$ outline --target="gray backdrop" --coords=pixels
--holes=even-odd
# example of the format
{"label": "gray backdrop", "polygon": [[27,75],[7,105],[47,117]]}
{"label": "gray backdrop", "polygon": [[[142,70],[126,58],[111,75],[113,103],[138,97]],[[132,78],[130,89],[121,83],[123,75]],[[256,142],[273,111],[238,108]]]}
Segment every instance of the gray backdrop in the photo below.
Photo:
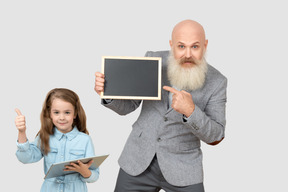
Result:
{"label": "gray backdrop", "polygon": [[236,2],[228,1],[157,1],[153,0],[139,1],[66,1],[9,0],[0,2],[0,72],[1,94],[0,104],[1,120],[1,188],[16,191],[23,189],[27,191],[39,191],[44,177],[42,160],[36,164],[22,165],[15,157],[17,132],[14,122],[16,115],[14,108],[18,107],[26,117],[28,139],[33,140],[40,127],[40,112],[47,92],[56,87],[64,87],[74,90],[79,96],[88,118],[88,127],[98,155],[110,154],[109,158],[101,165],[100,178],[96,183],[88,184],[89,191],[113,191],[119,168],[117,162],[133,123],[139,114],[139,110],[127,116],[122,117],[101,106],[99,97],[94,91],[94,73],[101,70],[101,56],[143,56],[147,50],[157,51],[169,49],[169,41],[173,25],[184,19],[194,19],[204,26],[209,41],[207,58],[209,62],[229,78],[228,91],[226,139],[219,145],[214,147],[203,144],[205,177],[205,187],[207,192],[278,191],[287,191],[287,148],[287,99],[287,66],[286,55],[288,30],[287,25],[287,12],[285,1],[242,1]]}

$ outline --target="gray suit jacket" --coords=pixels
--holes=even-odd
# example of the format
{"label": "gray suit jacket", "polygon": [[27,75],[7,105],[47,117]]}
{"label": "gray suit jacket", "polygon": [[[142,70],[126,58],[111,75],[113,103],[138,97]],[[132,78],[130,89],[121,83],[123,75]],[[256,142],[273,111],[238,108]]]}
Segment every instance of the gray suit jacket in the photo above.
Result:
{"label": "gray suit jacket", "polygon": [[[195,109],[191,116],[184,122],[183,115],[170,108],[168,104],[168,92],[162,89],[162,95],[161,100],[157,101],[144,99],[141,112],[137,120],[133,125],[132,133],[129,136],[119,160],[119,165],[124,171],[133,176],[141,174],[149,165],[155,154],[157,154],[158,162],[163,175],[170,184],[177,186],[185,186],[203,182],[202,152],[200,148],[200,140],[207,143],[211,143],[220,140],[224,137],[225,125],[225,115],[226,95],[227,79],[221,73],[208,64],[208,70],[204,86],[200,89],[191,92],[192,97],[195,104]],[[112,100],[112,102],[106,103],[102,101],[103,105],[111,109],[121,115],[125,115],[135,110],[140,104],[142,100]],[[162,86],[166,85],[171,86],[167,79],[167,58],[170,51],[162,51],[160,52],[147,52],[145,56],[152,57],[162,57]]]}

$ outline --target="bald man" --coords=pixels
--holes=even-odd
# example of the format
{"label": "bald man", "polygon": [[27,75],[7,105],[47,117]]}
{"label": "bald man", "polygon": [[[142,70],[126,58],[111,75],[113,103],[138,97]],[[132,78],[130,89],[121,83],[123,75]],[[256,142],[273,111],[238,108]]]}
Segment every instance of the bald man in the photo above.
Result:
{"label": "bald man", "polygon": [[[225,126],[226,91],[227,85],[227,79],[217,70],[206,62],[205,58],[205,54],[208,44],[203,27],[198,23],[192,20],[185,20],[177,24],[172,31],[172,37],[170,41],[171,51],[147,52],[146,57],[162,57],[162,82],[163,88],[161,101],[143,100],[102,100],[102,104],[121,115],[125,115],[135,110],[143,101],[141,113],[136,122],[132,125],[133,129],[127,141],[119,160],[120,169],[115,189],[116,192],[136,192],[140,191],[151,192],[163,190],[167,192],[204,192],[203,177],[202,154],[200,146],[201,141],[211,145],[215,145],[221,142],[224,138]],[[95,86],[95,90],[99,95],[104,89],[105,78],[103,74],[96,72]]]}

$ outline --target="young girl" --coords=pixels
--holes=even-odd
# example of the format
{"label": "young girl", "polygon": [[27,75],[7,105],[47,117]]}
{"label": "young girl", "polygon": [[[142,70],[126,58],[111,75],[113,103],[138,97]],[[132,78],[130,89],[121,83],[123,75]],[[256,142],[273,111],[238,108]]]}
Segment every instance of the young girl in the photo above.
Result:
{"label": "young girl", "polygon": [[[25,118],[18,109],[15,110],[18,115],[15,120],[15,123],[18,130],[18,140],[17,145],[18,149],[16,153],[17,159],[23,163],[31,163],[39,161],[44,156],[44,169],[45,175],[53,163],[76,159],[94,156],[94,148],[90,137],[86,127],[86,116],[77,94],[70,90],[61,88],[57,88],[50,91],[47,95],[41,113],[41,128],[36,137],[34,142],[30,143],[26,137],[26,129]],[[99,178],[99,169],[90,169],[91,161],[84,165],[80,160],[77,164],[71,163],[71,165],[66,167],[65,171],[76,171],[77,173],[67,175],[54,178],[45,179],[41,188],[41,192],[51,191],[55,192],[62,191],[68,192],[72,191],[81,192],[87,191],[86,181],[87,183],[94,182]]]}

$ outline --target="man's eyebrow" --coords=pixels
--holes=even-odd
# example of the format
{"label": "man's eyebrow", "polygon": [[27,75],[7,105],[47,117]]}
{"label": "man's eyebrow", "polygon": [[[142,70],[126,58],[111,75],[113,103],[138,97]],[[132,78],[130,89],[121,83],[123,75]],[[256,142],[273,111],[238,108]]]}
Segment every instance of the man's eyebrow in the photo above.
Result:
{"label": "man's eyebrow", "polygon": [[[201,44],[199,43],[201,42],[197,41],[193,43],[190,45]],[[186,45],[186,43],[179,41],[178,44],[182,44]]]}

